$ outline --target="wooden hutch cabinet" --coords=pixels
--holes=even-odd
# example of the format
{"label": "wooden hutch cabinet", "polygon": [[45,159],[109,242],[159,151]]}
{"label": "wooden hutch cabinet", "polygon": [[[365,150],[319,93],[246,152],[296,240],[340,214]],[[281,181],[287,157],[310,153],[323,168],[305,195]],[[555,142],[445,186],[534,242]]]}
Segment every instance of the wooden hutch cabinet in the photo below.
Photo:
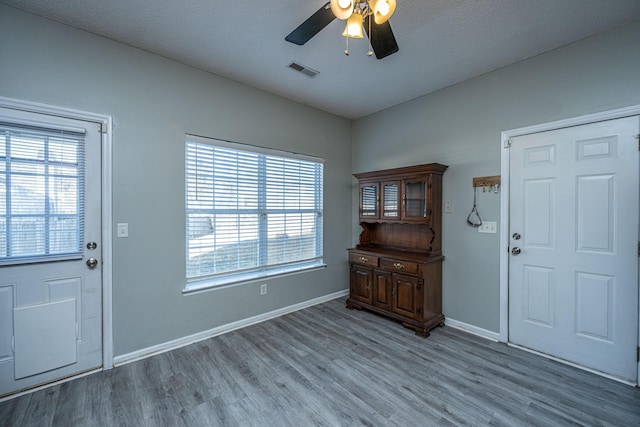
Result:
{"label": "wooden hutch cabinet", "polygon": [[348,308],[366,309],[399,320],[404,326],[414,329],[419,336],[426,337],[435,326],[444,326],[444,317],[442,313],[442,262],[444,258],[441,252],[442,206],[442,176],[447,166],[434,163],[401,168],[354,174],[359,181],[360,191],[359,219],[362,230],[357,247],[349,249],[350,277],[350,293],[346,303]]}

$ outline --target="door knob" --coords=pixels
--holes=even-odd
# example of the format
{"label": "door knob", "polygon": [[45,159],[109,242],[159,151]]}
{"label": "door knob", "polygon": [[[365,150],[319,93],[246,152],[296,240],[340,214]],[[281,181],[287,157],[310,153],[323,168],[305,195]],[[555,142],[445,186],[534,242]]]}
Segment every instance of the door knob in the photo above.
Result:
{"label": "door knob", "polygon": [[511,252],[513,255],[517,255],[521,253],[521,249],[518,247],[514,247],[511,251]]}
{"label": "door knob", "polygon": [[94,269],[98,265],[98,261],[97,259],[92,257],[87,260],[86,264],[90,269]]}

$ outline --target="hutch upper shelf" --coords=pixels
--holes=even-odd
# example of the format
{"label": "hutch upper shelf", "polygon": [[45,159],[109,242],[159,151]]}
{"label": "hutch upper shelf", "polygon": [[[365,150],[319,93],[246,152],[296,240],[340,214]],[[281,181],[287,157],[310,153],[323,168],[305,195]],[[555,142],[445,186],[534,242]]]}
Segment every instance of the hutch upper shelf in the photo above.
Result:
{"label": "hutch upper shelf", "polygon": [[430,164],[372,172],[353,174],[360,182],[360,197],[359,218],[361,222],[385,222],[430,223],[434,209],[433,201],[439,198],[441,194],[434,194],[434,189],[439,189],[441,185],[441,177],[447,166],[433,163]]}

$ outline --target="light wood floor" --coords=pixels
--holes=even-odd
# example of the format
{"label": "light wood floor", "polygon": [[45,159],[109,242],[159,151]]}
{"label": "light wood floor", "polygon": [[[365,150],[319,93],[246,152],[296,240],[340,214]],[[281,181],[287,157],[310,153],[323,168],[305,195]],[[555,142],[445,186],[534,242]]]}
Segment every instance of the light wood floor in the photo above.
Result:
{"label": "light wood floor", "polygon": [[491,342],[448,327],[438,328],[425,340],[394,322],[370,313],[346,310],[342,298],[163,354],[0,403],[0,426],[181,426],[326,426],[543,425],[587,425],[640,426],[640,390],[500,344]]}

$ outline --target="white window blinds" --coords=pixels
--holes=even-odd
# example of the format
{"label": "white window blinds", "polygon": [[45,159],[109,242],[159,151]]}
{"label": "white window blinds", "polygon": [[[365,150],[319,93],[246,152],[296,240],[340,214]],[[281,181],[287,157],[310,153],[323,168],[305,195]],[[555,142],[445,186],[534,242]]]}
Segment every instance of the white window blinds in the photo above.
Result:
{"label": "white window blinds", "polygon": [[84,208],[84,129],[50,129],[28,124],[6,123],[0,121],[0,264],[47,261],[82,256]]}
{"label": "white window blinds", "polygon": [[323,164],[317,159],[286,153],[228,143],[189,136],[186,143],[186,261],[187,281],[221,278],[218,282],[223,283],[271,275],[322,264],[322,198]]}

